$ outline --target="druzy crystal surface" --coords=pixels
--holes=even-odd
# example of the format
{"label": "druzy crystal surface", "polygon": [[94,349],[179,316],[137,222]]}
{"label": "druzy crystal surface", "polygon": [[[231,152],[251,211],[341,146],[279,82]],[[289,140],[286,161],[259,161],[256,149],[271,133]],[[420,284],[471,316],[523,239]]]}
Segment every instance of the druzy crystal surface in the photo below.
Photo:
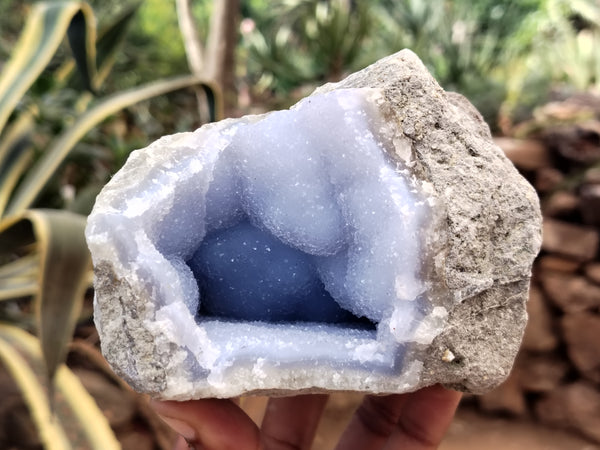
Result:
{"label": "druzy crystal surface", "polygon": [[[529,188],[489,142],[489,136],[471,124],[471,111],[439,97],[444,95],[411,52],[388,58],[385,68],[400,64],[412,69],[413,79],[401,78],[402,71],[364,82],[359,73],[337,86],[329,85],[287,110],[219,122],[191,132],[164,137],[132,155],[99,196],[86,232],[96,271],[95,317],[105,355],[114,368],[138,390],[163,398],[181,399],[263,392],[283,394],[302,391],[357,390],[372,392],[402,392],[439,381],[476,391],[499,381],[515,353],[514,344],[498,353],[496,343],[490,347],[490,360],[506,358],[498,368],[459,368],[474,350],[472,344],[456,342],[456,319],[475,298],[482,308],[491,297],[523,298],[531,262],[539,246],[539,211]],[[502,202],[525,194],[528,209],[514,220],[527,218],[518,267],[500,267],[515,261],[514,251],[496,245],[513,225],[502,222],[509,213],[477,203],[484,192]],[[430,134],[440,132],[444,115],[456,113],[461,119],[452,124],[475,136],[472,143],[444,135],[431,142],[415,135],[424,124],[410,121],[430,105],[410,101],[419,89],[451,111],[438,111],[434,101]],[[519,185],[505,194],[497,181],[491,187],[487,179],[498,165]],[[466,151],[470,158],[483,147],[481,160],[471,165],[449,160],[448,155]],[[518,341],[524,320],[513,322]],[[496,378],[477,383],[483,372]],[[420,82],[422,86],[402,87],[402,83]],[[520,236],[505,237],[507,246]],[[487,254],[495,246],[499,255]],[[469,380],[468,371],[478,372]]]}

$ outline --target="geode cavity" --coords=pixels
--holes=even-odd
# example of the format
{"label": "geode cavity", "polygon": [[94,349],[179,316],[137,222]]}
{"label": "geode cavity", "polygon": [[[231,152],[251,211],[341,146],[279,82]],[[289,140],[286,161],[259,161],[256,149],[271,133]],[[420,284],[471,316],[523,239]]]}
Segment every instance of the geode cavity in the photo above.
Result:
{"label": "geode cavity", "polygon": [[479,393],[496,385],[507,375],[519,345],[526,318],[525,308],[531,264],[540,247],[540,214],[536,194],[492,141],[487,126],[466,99],[443,91],[412,52],[401,51],[335,84],[327,84],[289,110],[209,124],[193,132],[167,136],[134,153],[99,195],[86,232],[95,267],[95,318],[107,361],[136,389],[164,399],[236,396],[247,393],[285,394],[306,391],[355,390],[379,393],[403,392],[438,383]]}

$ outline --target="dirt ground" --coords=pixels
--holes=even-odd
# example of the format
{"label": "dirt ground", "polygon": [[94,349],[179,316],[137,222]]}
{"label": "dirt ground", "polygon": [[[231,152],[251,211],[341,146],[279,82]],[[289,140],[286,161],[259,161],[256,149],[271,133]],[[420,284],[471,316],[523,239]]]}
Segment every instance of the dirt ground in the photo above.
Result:
{"label": "dirt ground", "polygon": [[[526,420],[518,420],[485,415],[466,404],[461,406],[439,450],[596,450],[600,450],[600,446],[578,435],[561,430],[551,428]],[[337,394],[331,396],[318,430],[312,450],[330,450],[334,448],[337,441],[362,397],[357,394]],[[260,423],[267,399],[263,397],[246,398],[243,405],[245,410],[255,422]]]}
{"label": "dirt ground", "polygon": [[471,408],[463,408],[459,412],[451,426],[445,440],[439,450],[479,450],[483,449],[490,450],[600,450],[599,446],[583,438],[565,431],[547,427],[534,422],[482,415]]}

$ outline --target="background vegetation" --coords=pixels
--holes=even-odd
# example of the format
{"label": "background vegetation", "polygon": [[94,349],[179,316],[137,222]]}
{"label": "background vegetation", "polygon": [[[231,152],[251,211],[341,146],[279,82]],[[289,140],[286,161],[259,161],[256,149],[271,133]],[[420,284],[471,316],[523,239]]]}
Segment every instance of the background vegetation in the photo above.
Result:
{"label": "background vegetation", "polygon": [[[72,397],[64,388],[76,378],[64,365],[73,331],[91,323],[89,256],[83,240],[82,228],[98,191],[125,160],[130,152],[163,134],[192,129],[217,116],[223,102],[228,116],[288,106],[323,82],[335,80],[403,47],[414,50],[446,89],[462,92],[480,109],[495,132],[513,133],[513,124],[530,117],[538,104],[577,92],[597,92],[600,79],[600,5],[595,0],[428,0],[200,0],[196,1],[128,0],[41,2],[0,0],[0,362],[18,383],[43,442],[59,442],[58,448],[67,448],[82,439],[99,449],[117,445],[108,427],[89,430],[84,425],[93,406],[82,388]],[[48,399],[62,398],[63,422],[52,422]],[[59,428],[72,415],[79,417],[79,433]],[[97,351],[87,346],[88,358],[101,361]],[[45,26],[26,28],[37,17]],[[185,22],[193,24],[196,33],[185,32]],[[217,43],[225,44],[226,52],[214,52]],[[95,367],[108,374],[100,361]]]}

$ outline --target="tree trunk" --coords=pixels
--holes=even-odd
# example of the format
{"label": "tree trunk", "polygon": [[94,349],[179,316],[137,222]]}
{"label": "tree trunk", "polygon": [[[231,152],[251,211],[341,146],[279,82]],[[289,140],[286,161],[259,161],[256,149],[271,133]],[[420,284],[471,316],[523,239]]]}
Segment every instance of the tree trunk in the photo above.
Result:
{"label": "tree trunk", "polygon": [[194,75],[201,76],[204,69],[204,52],[203,47],[197,32],[197,27],[191,9],[191,0],[176,0],[176,7],[179,26],[188,62],[190,69]]}
{"label": "tree trunk", "polygon": [[237,103],[237,94],[235,84],[235,51],[238,38],[239,6],[239,0],[215,0],[206,50],[205,71],[207,78],[217,83],[223,95],[225,115],[229,116],[233,111]]}

